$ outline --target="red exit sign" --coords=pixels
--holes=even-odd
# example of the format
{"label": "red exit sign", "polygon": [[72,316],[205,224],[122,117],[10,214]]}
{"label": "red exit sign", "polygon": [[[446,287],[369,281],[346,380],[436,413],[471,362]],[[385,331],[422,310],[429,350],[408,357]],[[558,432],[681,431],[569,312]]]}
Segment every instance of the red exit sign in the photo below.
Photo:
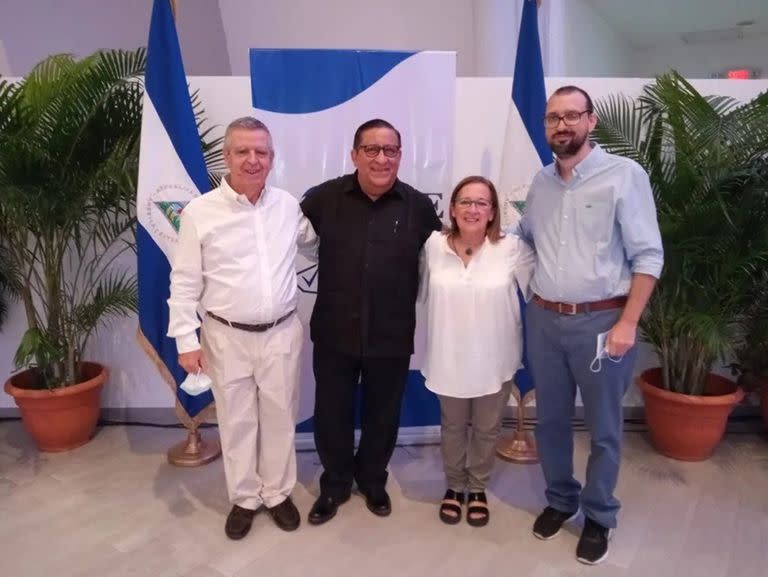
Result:
{"label": "red exit sign", "polygon": [[728,70],[726,74],[728,79],[740,79],[744,80],[753,78],[754,75],[752,70],[743,68],[741,69],[734,69]]}

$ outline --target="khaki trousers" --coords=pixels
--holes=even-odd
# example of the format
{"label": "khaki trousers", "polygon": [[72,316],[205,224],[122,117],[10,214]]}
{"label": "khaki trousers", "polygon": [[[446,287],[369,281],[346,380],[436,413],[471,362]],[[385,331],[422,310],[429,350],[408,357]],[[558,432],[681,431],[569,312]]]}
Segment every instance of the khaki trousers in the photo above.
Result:
{"label": "khaki trousers", "polygon": [[229,499],[232,504],[254,510],[262,506],[275,507],[289,496],[296,482],[295,426],[298,408],[300,357],[303,340],[303,327],[295,313],[279,325],[260,333],[238,330],[206,316],[203,321],[201,346],[209,366],[208,371],[212,381]]}
{"label": "khaki trousers", "polygon": [[495,447],[500,428],[502,412],[508,401],[512,384],[507,381],[497,393],[474,398],[460,398],[438,395],[441,409],[441,449],[448,488],[460,492],[468,491],[477,492],[485,490],[495,461]]}

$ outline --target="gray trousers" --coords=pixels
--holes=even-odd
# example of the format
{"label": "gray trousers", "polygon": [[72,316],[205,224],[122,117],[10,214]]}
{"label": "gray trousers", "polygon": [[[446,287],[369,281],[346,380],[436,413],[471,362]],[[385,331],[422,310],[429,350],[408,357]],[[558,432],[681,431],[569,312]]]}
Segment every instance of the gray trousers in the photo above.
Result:
{"label": "gray trousers", "polygon": [[467,490],[477,492],[485,490],[495,459],[495,446],[500,428],[502,412],[508,401],[510,393],[510,382],[504,384],[499,392],[475,398],[460,398],[438,395],[441,409],[441,447],[443,462],[448,488],[460,492]]}
{"label": "gray trousers", "polygon": [[[569,316],[546,310],[531,301],[526,310],[528,357],[529,365],[535,385],[537,414],[536,437],[540,460],[546,483],[546,498],[551,507],[564,512],[576,511],[580,506],[585,515],[609,528],[616,527],[616,517],[621,504],[614,495],[620,468],[622,427],[622,399],[631,381],[637,346],[632,347],[618,364],[603,358],[598,373],[589,369],[596,353],[597,334],[610,330],[618,319],[621,311],[617,309]],[[572,422],[577,385],[583,402],[585,423],[591,438],[584,489],[573,475],[573,435]]]}

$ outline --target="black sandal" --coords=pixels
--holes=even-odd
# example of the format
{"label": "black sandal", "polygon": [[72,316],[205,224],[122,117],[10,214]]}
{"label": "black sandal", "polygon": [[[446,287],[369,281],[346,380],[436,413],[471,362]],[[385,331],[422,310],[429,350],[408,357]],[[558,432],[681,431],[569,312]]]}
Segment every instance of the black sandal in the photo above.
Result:
{"label": "black sandal", "polygon": [[463,492],[457,492],[451,489],[448,489],[445,494],[439,510],[439,517],[444,523],[452,525],[459,523],[461,521],[462,511],[461,506],[464,504],[465,496]]}
{"label": "black sandal", "polygon": [[[487,525],[489,518],[489,510],[487,504],[487,498],[484,491],[472,492],[468,493],[468,503],[466,520],[471,526],[478,527]],[[485,505],[478,505],[475,503],[482,503]]]}

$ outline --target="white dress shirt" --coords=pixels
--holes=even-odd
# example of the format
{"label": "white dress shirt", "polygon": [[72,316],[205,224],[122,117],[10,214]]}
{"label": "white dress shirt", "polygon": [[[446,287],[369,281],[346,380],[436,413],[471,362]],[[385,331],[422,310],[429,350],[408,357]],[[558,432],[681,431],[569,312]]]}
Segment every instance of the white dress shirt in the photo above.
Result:
{"label": "white dress shirt", "polygon": [[423,370],[427,388],[438,394],[459,398],[474,398],[498,392],[503,383],[511,379],[520,366],[522,357],[522,322],[517,294],[517,286],[527,295],[534,259],[533,251],[520,237],[509,234],[493,244],[487,238],[466,266],[448,244],[448,236],[435,231],[424,244],[421,298],[427,301],[427,351]]}
{"label": "white dress shirt", "polygon": [[184,353],[200,348],[196,333],[201,324],[198,315],[209,311],[229,321],[253,324],[274,322],[297,307],[296,257],[301,213],[297,199],[283,189],[267,186],[255,204],[235,192],[223,178],[220,187],[192,200],[182,211],[178,243],[172,261],[170,297],[168,301],[170,315],[168,336],[176,338],[178,353]]}

